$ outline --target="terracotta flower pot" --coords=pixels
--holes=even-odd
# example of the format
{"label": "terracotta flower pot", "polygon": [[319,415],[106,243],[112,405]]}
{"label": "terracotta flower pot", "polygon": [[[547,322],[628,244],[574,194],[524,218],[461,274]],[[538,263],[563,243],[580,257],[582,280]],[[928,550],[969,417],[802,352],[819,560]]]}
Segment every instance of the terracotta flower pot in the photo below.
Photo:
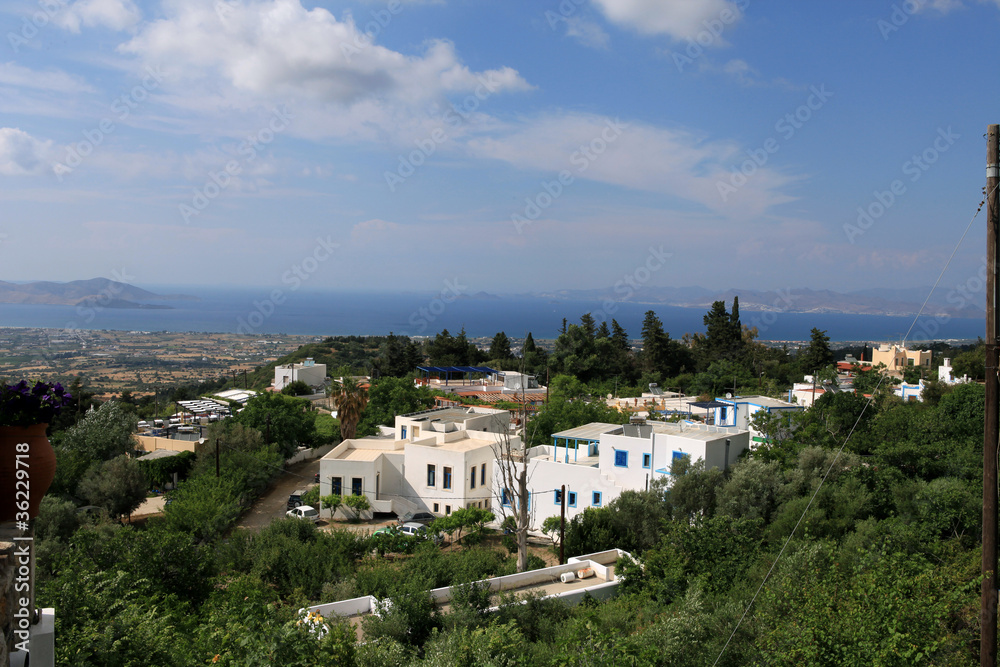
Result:
{"label": "terracotta flower pot", "polygon": [[[46,436],[47,423],[28,426],[0,426],[0,522],[24,520],[24,511],[29,519],[37,516],[40,503],[54,478],[56,466],[55,453]],[[27,500],[27,510],[22,508]],[[22,471],[18,478],[18,470]]]}

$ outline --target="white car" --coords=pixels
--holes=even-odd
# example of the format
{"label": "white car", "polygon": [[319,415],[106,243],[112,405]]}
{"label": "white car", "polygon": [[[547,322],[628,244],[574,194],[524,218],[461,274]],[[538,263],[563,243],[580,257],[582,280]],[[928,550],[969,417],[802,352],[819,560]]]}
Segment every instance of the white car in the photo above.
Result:
{"label": "white car", "polygon": [[406,522],[399,529],[402,534],[423,539],[430,539],[439,545],[443,540],[440,535],[431,533],[425,525],[415,522]]}
{"label": "white car", "polygon": [[308,519],[314,522],[318,522],[320,518],[318,510],[308,505],[301,505],[286,512],[286,516],[296,518]]}

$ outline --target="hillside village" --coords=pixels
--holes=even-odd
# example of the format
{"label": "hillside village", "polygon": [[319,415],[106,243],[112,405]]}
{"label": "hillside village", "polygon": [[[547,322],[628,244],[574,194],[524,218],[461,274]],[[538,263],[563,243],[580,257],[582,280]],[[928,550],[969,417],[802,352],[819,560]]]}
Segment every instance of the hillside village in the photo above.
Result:
{"label": "hillside village", "polygon": [[[968,371],[975,371],[976,348],[943,348],[955,358],[895,343],[834,352],[822,330],[795,354],[755,343],[754,335],[720,302],[706,315],[706,333],[672,340],[651,310],[642,335],[634,344],[616,322],[567,324],[548,352],[530,340],[515,342],[500,333],[484,349],[445,331],[421,343],[392,336],[375,340],[329,339],[310,343],[248,375],[178,393],[158,406],[119,396],[101,402],[78,381],[75,403],[52,424],[58,469],[34,527],[40,624],[34,628],[35,663],[68,664],[72,655],[87,655],[87,664],[106,664],[107,657],[134,655],[130,664],[421,664],[443,659],[455,665],[473,654],[490,655],[496,664],[562,664],[582,623],[603,629],[580,645],[588,660],[627,656],[638,664],[705,664],[720,650],[722,664],[785,664],[830,642],[852,642],[867,632],[885,650],[930,650],[935,655],[962,656],[974,619],[953,606],[968,595],[976,531],[976,451],[981,446],[982,387]],[[916,607],[853,607],[853,598],[800,609],[798,623],[812,625],[845,605],[864,615],[866,626],[834,626],[830,640],[802,642],[787,626],[787,601],[812,594],[790,591],[787,568],[827,563],[810,587],[847,586],[849,591],[876,572],[865,567],[878,545],[896,555],[878,585],[905,588],[909,600],[934,595]],[[761,582],[761,570],[788,540],[795,546],[731,653],[706,628],[737,623],[731,611]],[[183,652],[160,623],[138,622],[151,600],[196,638]],[[120,597],[128,612],[113,620],[101,607],[81,608],[79,595]],[[879,624],[905,620],[915,628],[886,649]],[[334,367],[338,347],[374,354],[366,365]],[[212,628],[219,613],[247,619],[224,637]],[[904,417],[913,427],[897,429],[893,420]],[[692,641],[703,647],[684,658]]]}

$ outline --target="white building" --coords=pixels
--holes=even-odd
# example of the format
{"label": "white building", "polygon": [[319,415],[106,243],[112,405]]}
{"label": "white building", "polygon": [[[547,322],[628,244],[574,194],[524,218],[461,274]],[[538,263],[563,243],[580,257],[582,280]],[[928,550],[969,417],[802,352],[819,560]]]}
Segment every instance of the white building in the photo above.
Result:
{"label": "white building", "polygon": [[278,391],[295,381],[301,381],[315,389],[324,386],[326,381],[326,364],[316,364],[312,358],[307,358],[300,364],[294,363],[275,367],[274,388]]}
{"label": "white building", "polygon": [[[708,426],[694,422],[625,424],[623,425],[595,423],[553,434],[553,444],[531,448],[528,452],[528,483],[530,494],[529,513],[531,526],[538,527],[547,517],[560,514],[561,505],[561,486],[566,485],[568,520],[590,507],[602,507],[617,498],[625,489],[644,490],[654,479],[669,476],[671,464],[675,459],[687,456],[693,461],[703,460],[707,467],[728,468],[749,448],[749,432],[735,427]],[[501,489],[499,479],[494,479],[494,493],[503,507],[515,508],[514,491]]]}
{"label": "white building", "polygon": [[821,382],[817,383],[813,382],[812,376],[807,375],[802,383],[794,383],[792,389],[789,390],[789,402],[793,402],[806,408],[810,408],[818,400],[832,387]]}
{"label": "white building", "polygon": [[967,375],[963,375],[962,378],[955,378],[950,358],[945,358],[942,365],[938,369],[938,380],[950,385],[965,383],[970,381]]}
{"label": "white building", "polygon": [[922,393],[925,386],[922,378],[916,384],[912,384],[904,382],[898,385],[892,387],[894,395],[901,398],[904,401],[923,401]]}
{"label": "white building", "polygon": [[520,438],[506,435],[511,418],[508,411],[475,406],[468,408],[444,408],[397,416],[392,435],[343,441],[320,460],[321,494],[367,495],[373,512],[392,512],[400,515],[410,511],[426,511],[445,516],[462,507],[491,508],[494,449],[501,438],[510,437],[514,446],[520,448]]}
{"label": "white building", "polygon": [[758,412],[762,411],[768,414],[783,415],[805,411],[803,405],[764,396],[748,396],[729,399],[720,398],[715,400],[725,405],[715,408],[715,415],[714,424],[718,426],[733,426],[750,431],[750,438],[753,447],[765,440],[762,434],[753,428],[751,421]]}

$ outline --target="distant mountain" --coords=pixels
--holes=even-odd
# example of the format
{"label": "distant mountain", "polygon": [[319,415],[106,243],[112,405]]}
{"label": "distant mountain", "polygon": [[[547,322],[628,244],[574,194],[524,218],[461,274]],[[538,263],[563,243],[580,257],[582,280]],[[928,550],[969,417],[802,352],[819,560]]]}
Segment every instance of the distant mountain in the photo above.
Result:
{"label": "distant mountain", "polygon": [[[714,301],[723,300],[731,303],[735,296],[739,297],[741,311],[771,311],[813,313],[831,313],[912,316],[918,313],[931,288],[886,289],[874,288],[848,293],[800,288],[770,291],[739,289],[715,291],[699,287],[664,287],[640,286],[634,290],[625,285],[620,285],[615,288],[580,290],[564,290],[532,293],[533,297],[554,300],[627,300],[635,303],[709,309]],[[985,306],[974,294],[965,299],[945,290],[935,292],[922,313],[929,316],[946,315],[950,317],[978,318],[984,316]]]}
{"label": "distant mountain", "polygon": [[91,307],[96,306],[111,308],[172,308],[165,304],[151,304],[146,302],[155,301],[199,300],[195,297],[186,295],[160,295],[129,284],[102,278],[63,282],[40,281],[21,284],[0,281],[0,303],[55,305],[78,305]]}

